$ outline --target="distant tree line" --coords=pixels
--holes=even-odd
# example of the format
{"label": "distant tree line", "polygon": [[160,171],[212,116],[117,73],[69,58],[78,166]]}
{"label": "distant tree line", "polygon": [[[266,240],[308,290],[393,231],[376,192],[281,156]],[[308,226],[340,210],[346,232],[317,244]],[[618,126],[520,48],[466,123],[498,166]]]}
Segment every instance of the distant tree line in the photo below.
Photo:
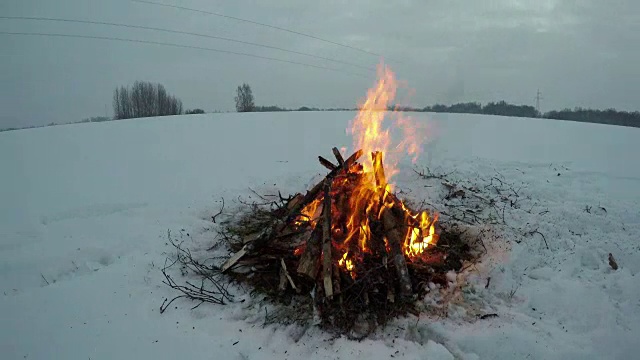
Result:
{"label": "distant tree line", "polygon": [[[635,127],[640,127],[640,112],[619,111],[614,109],[600,110],[580,108],[555,110],[540,114],[533,106],[512,104],[502,101],[485,103],[485,105],[475,102],[458,103],[449,105],[437,104],[421,108],[393,105],[388,110],[412,112],[461,113],[494,115],[531,118],[540,117],[552,119],[608,124]],[[122,86],[115,89],[113,97],[114,119],[123,119],[154,116],[179,115],[183,113],[183,106],[181,100],[172,95],[168,94],[163,85],[146,82],[136,81],[131,88]],[[235,99],[237,112],[275,112],[298,111],[353,111],[359,108],[320,108],[303,106],[296,109],[290,109],[276,105],[264,106],[255,105],[255,101],[251,87],[245,83],[237,87]],[[84,119],[79,122],[98,122],[112,120],[108,117],[98,116]],[[185,114],[205,114],[204,110],[198,108],[184,111]],[[0,129],[0,131],[7,131],[30,128],[43,127],[41,126],[16,127]],[[45,126],[52,126],[57,124],[51,123]]]}
{"label": "distant tree line", "polygon": [[112,120],[112,118],[104,116],[93,116],[95,117],[86,118],[80,121],[80,123],[97,122],[101,122],[108,121]]}
{"label": "distant tree line", "polygon": [[322,109],[311,107],[303,106],[297,109],[290,109],[276,105],[264,106],[255,105],[255,101],[251,87],[246,82],[236,88],[236,95],[234,98],[237,112],[276,112],[299,111],[323,111]]}
{"label": "distant tree line", "polygon": [[295,109],[293,109],[282,107],[276,105],[273,105],[269,106],[255,106],[253,111],[256,112],[278,112],[301,111],[328,111],[332,110],[336,111],[338,109],[319,109],[321,108],[303,106],[299,108]]}
{"label": "distant tree line", "polygon": [[114,90],[113,101],[114,119],[123,119],[173,115],[179,115],[183,113],[183,108],[182,101],[167,92],[163,85],[148,82],[136,81],[130,88],[123,86]]}
{"label": "distant tree line", "polygon": [[566,109],[558,111],[550,111],[544,114],[544,118],[596,123],[608,124],[635,127],[640,127],[640,112],[637,111],[633,112],[620,111],[613,109],[602,110],[586,109],[578,107],[574,109]]}
{"label": "distant tree line", "polygon": [[450,105],[436,104],[432,106],[428,106],[418,111],[430,112],[451,113],[463,113],[478,114],[495,115],[517,117],[539,117],[539,113],[533,106],[525,105],[518,105],[510,104],[504,101],[497,102],[490,102],[485,105],[475,102],[459,103]]}
{"label": "distant tree line", "polygon": [[532,118],[539,117],[551,119],[606,124],[635,127],[640,127],[640,112],[636,111],[632,112],[620,111],[613,109],[602,110],[586,109],[578,107],[573,109],[565,109],[558,111],[555,110],[544,113],[538,112],[533,106],[525,105],[518,105],[510,104],[504,101],[492,102],[483,105],[476,102],[458,103],[450,105],[437,104],[423,108],[418,108],[402,106],[390,106],[388,110],[394,110],[420,112],[451,113],[461,113],[476,114],[495,115],[515,117],[525,117]]}

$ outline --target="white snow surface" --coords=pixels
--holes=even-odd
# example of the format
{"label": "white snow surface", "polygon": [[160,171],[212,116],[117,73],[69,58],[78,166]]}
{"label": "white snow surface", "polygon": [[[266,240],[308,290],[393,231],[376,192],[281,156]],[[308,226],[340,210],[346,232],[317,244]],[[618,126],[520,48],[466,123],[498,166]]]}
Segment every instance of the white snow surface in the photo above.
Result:
{"label": "white snow surface", "polygon": [[[249,188],[264,192],[280,189],[284,195],[301,191],[323,172],[315,156],[330,157],[333,146],[350,148],[351,140],[344,132],[354,112],[290,112],[282,113],[213,114],[70,125],[0,133],[0,359],[337,359],[341,358],[398,359],[633,359],[640,353],[640,129],[548,120],[449,114],[408,114],[415,120],[427,124],[430,131],[424,153],[415,166],[407,160],[394,180],[407,198],[419,202],[425,199],[440,211],[448,209],[442,203],[443,186],[418,177],[411,169],[430,169],[468,187],[488,189],[494,176],[510,183],[519,194],[519,206],[505,209],[504,224],[483,225],[488,255],[456,277],[450,274],[454,289],[433,289],[423,301],[437,305],[437,299],[455,291],[463,295],[439,316],[430,313],[397,320],[361,342],[329,335],[314,327],[263,325],[264,315],[273,305],[251,299],[246,292],[235,288],[236,302],[226,305],[205,304],[191,311],[193,304],[183,299],[161,315],[159,305],[176,294],[161,283],[160,268],[171,249],[167,244],[167,229],[196,248],[204,249],[213,242],[211,215],[217,213],[222,196],[230,207],[238,195],[251,196]],[[612,271],[607,259],[611,252],[620,268]],[[499,316],[480,320],[477,315],[495,313]]]}

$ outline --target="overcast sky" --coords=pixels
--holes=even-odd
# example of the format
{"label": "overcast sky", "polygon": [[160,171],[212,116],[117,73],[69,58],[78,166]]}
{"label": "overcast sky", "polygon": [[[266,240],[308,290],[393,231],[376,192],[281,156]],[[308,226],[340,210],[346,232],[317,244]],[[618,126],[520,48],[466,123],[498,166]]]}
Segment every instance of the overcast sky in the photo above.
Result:
{"label": "overcast sky", "polygon": [[[384,55],[386,63],[415,91],[409,101],[410,105],[421,106],[442,102],[506,100],[510,102],[534,105],[537,88],[543,92],[542,110],[575,106],[640,110],[640,2],[636,0],[488,0],[406,0],[402,1],[364,0],[335,1],[263,0],[242,1],[220,0],[153,0],[160,2],[201,9],[284,27]],[[236,86],[244,81],[251,84],[258,105],[334,107],[353,107],[375,80],[375,73],[356,67],[279,51],[184,35],[98,25],[8,20],[0,20],[0,31],[58,33],[116,37],[175,43],[243,52],[335,68],[344,73],[258,59],[191,49],[87,39],[31,37],[0,35],[0,128],[77,121],[90,116],[112,115],[111,98],[114,87],[142,80],[163,83],[168,91],[182,99],[186,108],[227,111],[234,108],[233,98]],[[376,56],[285,32],[204,14],[122,0],[105,1],[93,0],[1,0],[0,16],[37,16],[125,23],[201,33],[259,43],[346,61],[373,68],[381,60]]]}

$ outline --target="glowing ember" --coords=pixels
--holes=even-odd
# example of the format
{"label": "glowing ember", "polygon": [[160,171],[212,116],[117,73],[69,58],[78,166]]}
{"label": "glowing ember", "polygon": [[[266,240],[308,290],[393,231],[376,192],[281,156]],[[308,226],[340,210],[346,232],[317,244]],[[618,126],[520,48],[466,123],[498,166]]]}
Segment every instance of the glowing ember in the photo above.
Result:
{"label": "glowing ember", "polygon": [[344,253],[344,254],[340,260],[339,261],[339,266],[343,267],[349,271],[353,271],[355,267],[355,266],[352,260],[347,258],[348,254],[349,253]]}

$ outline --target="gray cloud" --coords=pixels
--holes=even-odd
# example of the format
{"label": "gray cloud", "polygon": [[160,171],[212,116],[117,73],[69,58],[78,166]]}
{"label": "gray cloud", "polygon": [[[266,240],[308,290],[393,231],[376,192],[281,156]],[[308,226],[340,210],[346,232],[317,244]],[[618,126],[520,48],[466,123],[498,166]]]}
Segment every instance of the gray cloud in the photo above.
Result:
{"label": "gray cloud", "polygon": [[[481,2],[468,0],[340,1],[257,0],[237,2],[213,2],[202,0],[188,0],[174,3],[290,28],[382,54],[400,78],[416,91],[410,101],[413,105],[426,105],[435,102],[506,100],[512,102],[532,104],[537,88],[544,92],[543,109],[579,106],[633,110],[638,108],[637,95],[640,91],[640,15],[640,3],[630,0],[597,1],[523,0]],[[37,38],[0,35],[0,109],[0,127],[75,121],[82,118],[111,112],[110,101],[114,87],[138,80],[160,82],[184,101],[186,108],[199,107],[208,110],[233,110],[233,91],[240,82],[250,82],[258,103],[295,107],[306,105],[324,107],[354,106],[374,80],[373,72],[369,78],[293,65],[187,49],[83,39]],[[0,12],[6,16],[41,16],[117,22],[160,27],[241,39],[335,58],[374,67],[379,59],[367,54],[303,37],[208,15],[125,1],[68,0],[53,2],[9,0],[1,3]],[[49,32],[122,37],[218,48],[311,63],[356,72],[361,69],[287,53],[183,35],[91,25],[0,20],[0,31]]]}

